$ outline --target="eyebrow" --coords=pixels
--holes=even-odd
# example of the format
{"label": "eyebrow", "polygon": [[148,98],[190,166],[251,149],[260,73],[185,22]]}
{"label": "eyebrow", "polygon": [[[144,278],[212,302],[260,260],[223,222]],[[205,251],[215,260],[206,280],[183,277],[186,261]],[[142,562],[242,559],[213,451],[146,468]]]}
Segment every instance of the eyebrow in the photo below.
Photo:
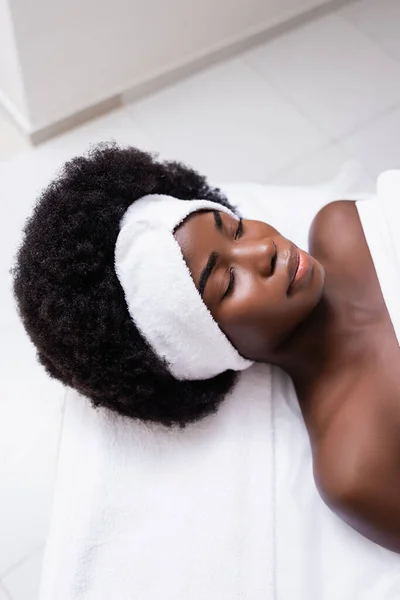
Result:
{"label": "eyebrow", "polygon": [[[217,252],[213,251],[210,255],[207,264],[203,270],[200,277],[199,286],[199,292],[201,297],[203,298],[204,291],[209,278],[217,262],[219,255]],[[222,232],[223,226],[221,216],[219,211],[213,211],[214,218],[215,222],[215,226],[217,230]]]}

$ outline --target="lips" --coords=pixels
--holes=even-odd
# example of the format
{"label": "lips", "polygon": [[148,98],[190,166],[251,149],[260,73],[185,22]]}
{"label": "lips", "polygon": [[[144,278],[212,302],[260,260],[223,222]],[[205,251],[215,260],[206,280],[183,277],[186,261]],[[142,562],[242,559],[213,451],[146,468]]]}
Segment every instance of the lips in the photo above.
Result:
{"label": "lips", "polygon": [[289,284],[287,291],[288,294],[290,290],[294,281],[295,276],[299,265],[300,257],[299,251],[295,245],[291,243],[290,248],[290,252],[289,257],[287,263],[288,274]]}

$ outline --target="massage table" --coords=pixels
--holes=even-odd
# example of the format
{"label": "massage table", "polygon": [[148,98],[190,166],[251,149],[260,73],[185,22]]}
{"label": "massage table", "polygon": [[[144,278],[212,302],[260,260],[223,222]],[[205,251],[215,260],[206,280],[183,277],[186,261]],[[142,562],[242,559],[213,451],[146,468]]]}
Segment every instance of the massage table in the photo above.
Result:
{"label": "massage table", "polygon": [[[73,390],[67,390],[53,507],[42,573],[40,600],[276,600],[400,600],[400,557],[362,537],[331,512],[321,500],[313,480],[310,444],[291,379],[280,368],[258,363],[241,373],[237,383],[215,414],[182,430],[129,420],[102,409],[93,409],[88,400]],[[375,261],[383,273],[381,283],[399,335],[399,265],[394,260],[389,268],[382,259],[382,248],[387,260],[388,246],[380,246],[382,237],[391,242],[386,233],[387,219],[400,223],[393,192],[381,216],[375,206],[376,194],[364,194],[357,171],[352,164],[334,180],[315,187],[282,187],[244,183],[221,186],[230,200],[245,217],[267,221],[303,249],[307,249],[308,229],[319,208],[336,199],[355,199]]]}

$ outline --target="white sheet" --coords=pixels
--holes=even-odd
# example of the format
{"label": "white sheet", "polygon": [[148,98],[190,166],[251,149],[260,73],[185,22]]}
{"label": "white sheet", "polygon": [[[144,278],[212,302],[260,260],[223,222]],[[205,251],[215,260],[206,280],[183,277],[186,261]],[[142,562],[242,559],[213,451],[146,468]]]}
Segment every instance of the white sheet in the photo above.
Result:
{"label": "white sheet", "polygon": [[357,202],[357,206],[367,243],[369,247],[384,299],[398,340],[400,341],[400,313],[399,309],[400,289],[400,242],[399,238],[400,218],[400,170],[392,170],[381,174],[377,182],[377,195],[369,200]]}
{"label": "white sheet", "polygon": [[[104,411],[94,412],[84,399],[71,390],[68,395],[51,527],[45,555],[40,600],[101,600],[107,598],[187,600],[311,600],[394,600],[400,596],[400,557],[369,542],[340,521],[324,506],[313,483],[310,447],[291,379],[278,368],[257,364],[242,374],[237,385],[216,415],[178,434],[122,419]],[[232,203],[238,205],[245,217],[265,219],[301,247],[306,248],[309,225],[318,208],[337,198],[350,197],[352,180],[345,176],[319,188],[285,188],[246,184],[224,186]]]}
{"label": "white sheet", "polygon": [[[58,600],[93,599],[196,599],[231,600],[235,598],[258,599],[269,598],[272,585],[272,514],[264,511],[264,507],[272,505],[270,437],[263,434],[270,429],[271,404],[268,365],[254,365],[241,379],[232,398],[226,402],[218,415],[181,432],[170,432],[158,426],[148,426],[111,415],[105,411],[94,412],[83,398],[74,393],[69,394],[63,434],[51,531],[46,551],[41,598]],[[261,521],[254,515],[264,515]]]}

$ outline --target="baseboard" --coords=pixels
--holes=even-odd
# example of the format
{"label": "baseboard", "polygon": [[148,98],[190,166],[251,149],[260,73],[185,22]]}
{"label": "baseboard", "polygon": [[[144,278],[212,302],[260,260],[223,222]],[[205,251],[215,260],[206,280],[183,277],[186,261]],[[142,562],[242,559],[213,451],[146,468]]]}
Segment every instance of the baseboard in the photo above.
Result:
{"label": "baseboard", "polygon": [[34,145],[38,145],[94,118],[102,115],[124,104],[137,100],[222,61],[232,58],[239,54],[256,46],[267,42],[299,26],[331,12],[345,5],[350,4],[357,0],[309,0],[309,7],[287,12],[277,18],[263,23],[259,26],[245,32],[239,36],[226,40],[221,44],[209,48],[199,54],[190,56],[177,63],[171,64],[159,71],[154,72],[145,78],[136,82],[128,88],[119,90],[111,96],[105,98],[63,118],[45,126],[33,129],[27,121],[0,92],[0,104],[24,136]]}
{"label": "baseboard", "polygon": [[28,137],[32,145],[36,146],[52,138],[68,131],[73,128],[78,126],[90,120],[103,115],[121,106],[122,104],[122,94],[117,94],[72,114],[51,124],[28,133]]}

